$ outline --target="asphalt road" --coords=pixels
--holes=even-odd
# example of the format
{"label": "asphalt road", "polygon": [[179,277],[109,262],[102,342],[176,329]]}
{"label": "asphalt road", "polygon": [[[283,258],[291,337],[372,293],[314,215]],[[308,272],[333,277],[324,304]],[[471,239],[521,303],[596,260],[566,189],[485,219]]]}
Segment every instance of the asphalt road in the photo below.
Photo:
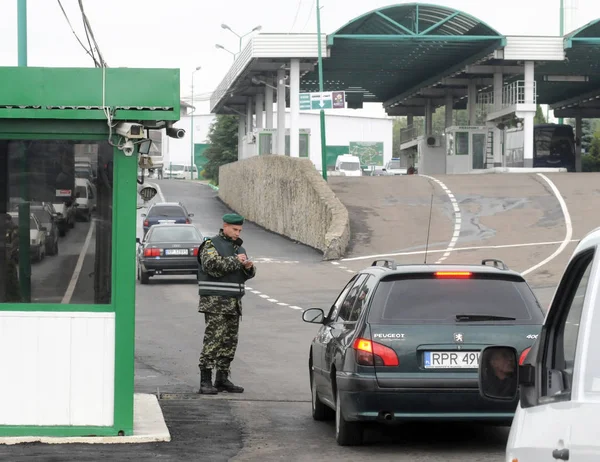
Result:
{"label": "asphalt road", "polygon": [[[371,255],[379,253],[422,251],[423,224],[427,225],[432,192],[434,205],[431,247],[438,259],[448,247],[455,224],[452,199],[438,183],[422,177],[333,179],[331,183],[342,200],[352,202],[351,216],[358,233],[349,258],[368,257],[363,260],[324,262],[316,251],[247,223],[241,236],[250,255],[257,265],[258,272],[245,299],[238,353],[234,362],[232,380],[246,388],[244,395],[201,396],[196,393],[199,386],[198,362],[204,325],[198,310],[195,277],[154,277],[148,286],[137,285],[136,366],[136,391],[160,394],[162,408],[174,440],[170,443],[97,447],[76,445],[65,447],[34,445],[0,448],[0,460],[137,460],[153,456],[167,461],[200,460],[266,461],[285,460],[396,461],[503,461],[508,428],[477,425],[424,424],[369,428],[366,447],[342,448],[335,443],[333,423],[314,422],[311,417],[307,359],[309,345],[318,327],[301,322],[302,308],[319,307],[327,309],[355,270],[371,263]],[[511,248],[488,248],[522,243],[533,238],[554,242],[564,240],[565,226],[558,201],[539,179],[524,175],[503,188],[498,175],[440,178],[460,207],[463,223],[455,247],[480,247],[462,260],[469,261],[485,257],[499,257],[520,271],[550,256],[558,244]],[[221,216],[228,211],[211,188],[201,184],[174,180],[157,181],[165,200],[181,200],[194,215],[194,223],[206,235],[218,232]],[[580,213],[587,213],[577,200],[581,187],[562,178],[554,181],[567,191],[565,199],[573,216],[573,238],[580,238],[593,219],[581,224]],[[568,247],[561,255],[540,270],[549,272],[550,278],[536,278],[537,271],[532,271],[530,280],[540,297],[550,298],[563,261],[571,252]],[[422,255],[402,255],[398,261],[421,261]],[[379,186],[385,190],[384,196],[374,199]],[[450,264],[457,261],[453,251],[447,260]],[[353,191],[349,179],[362,186]],[[401,201],[402,194],[408,194],[410,201]],[[369,199],[374,205],[369,212]]]}

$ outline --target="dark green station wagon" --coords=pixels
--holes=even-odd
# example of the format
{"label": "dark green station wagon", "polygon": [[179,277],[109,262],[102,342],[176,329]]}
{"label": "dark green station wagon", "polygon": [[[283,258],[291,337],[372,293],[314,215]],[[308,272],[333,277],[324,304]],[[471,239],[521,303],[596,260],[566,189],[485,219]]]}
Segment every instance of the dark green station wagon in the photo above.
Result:
{"label": "dark green station wagon", "polygon": [[544,313],[530,287],[520,274],[510,270],[500,260],[484,260],[481,265],[396,265],[393,260],[377,260],[369,267],[356,274],[343,289],[326,316],[319,307],[303,311],[303,321],[322,324],[310,347],[309,369],[312,398],[312,413],[315,420],[336,419],[336,439],[339,445],[362,444],[364,421],[391,423],[419,420],[454,421],[481,421],[510,426],[518,401],[518,396],[512,401],[489,401],[480,396],[478,382],[479,355],[482,349],[495,344],[510,345],[518,351],[522,362],[539,334],[544,320]]}

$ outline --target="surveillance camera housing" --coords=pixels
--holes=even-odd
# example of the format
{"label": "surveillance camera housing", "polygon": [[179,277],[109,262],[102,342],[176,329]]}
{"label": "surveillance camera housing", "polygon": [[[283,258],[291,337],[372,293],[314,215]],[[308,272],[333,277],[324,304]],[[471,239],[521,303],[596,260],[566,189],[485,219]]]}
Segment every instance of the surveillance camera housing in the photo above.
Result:
{"label": "surveillance camera housing", "polygon": [[173,138],[180,139],[184,138],[185,134],[185,130],[180,128],[171,127],[167,127],[169,128],[166,128],[166,133],[169,137]]}
{"label": "surveillance camera housing", "polygon": [[116,132],[120,135],[126,138],[131,139],[142,139],[146,137],[145,132],[144,126],[136,123],[123,122],[116,125]]}
{"label": "surveillance camera housing", "polygon": [[127,156],[131,156],[133,153],[135,149],[135,148],[132,141],[128,140],[122,147],[122,149],[123,153]]}

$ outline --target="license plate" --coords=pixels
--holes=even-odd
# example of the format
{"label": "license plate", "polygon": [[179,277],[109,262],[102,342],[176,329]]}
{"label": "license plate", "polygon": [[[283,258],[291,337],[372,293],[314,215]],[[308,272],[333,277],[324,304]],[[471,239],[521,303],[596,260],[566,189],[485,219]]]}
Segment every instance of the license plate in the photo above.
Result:
{"label": "license plate", "polygon": [[476,369],[479,365],[479,358],[480,352],[466,351],[448,351],[444,352],[424,352],[424,367],[434,369],[438,368],[442,369]]}
{"label": "license plate", "polygon": [[175,224],[176,222],[176,220],[158,220],[158,223],[163,224]]}
{"label": "license plate", "polygon": [[165,251],[165,255],[188,255],[188,249],[166,249]]}

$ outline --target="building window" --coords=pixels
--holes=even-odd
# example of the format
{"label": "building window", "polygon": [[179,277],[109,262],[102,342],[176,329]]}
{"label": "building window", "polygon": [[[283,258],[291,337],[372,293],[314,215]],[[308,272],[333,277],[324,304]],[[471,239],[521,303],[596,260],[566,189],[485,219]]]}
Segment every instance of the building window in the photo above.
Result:
{"label": "building window", "polygon": [[112,260],[113,148],[105,141],[32,140],[0,141],[0,303],[87,304],[110,304],[112,293]]}

